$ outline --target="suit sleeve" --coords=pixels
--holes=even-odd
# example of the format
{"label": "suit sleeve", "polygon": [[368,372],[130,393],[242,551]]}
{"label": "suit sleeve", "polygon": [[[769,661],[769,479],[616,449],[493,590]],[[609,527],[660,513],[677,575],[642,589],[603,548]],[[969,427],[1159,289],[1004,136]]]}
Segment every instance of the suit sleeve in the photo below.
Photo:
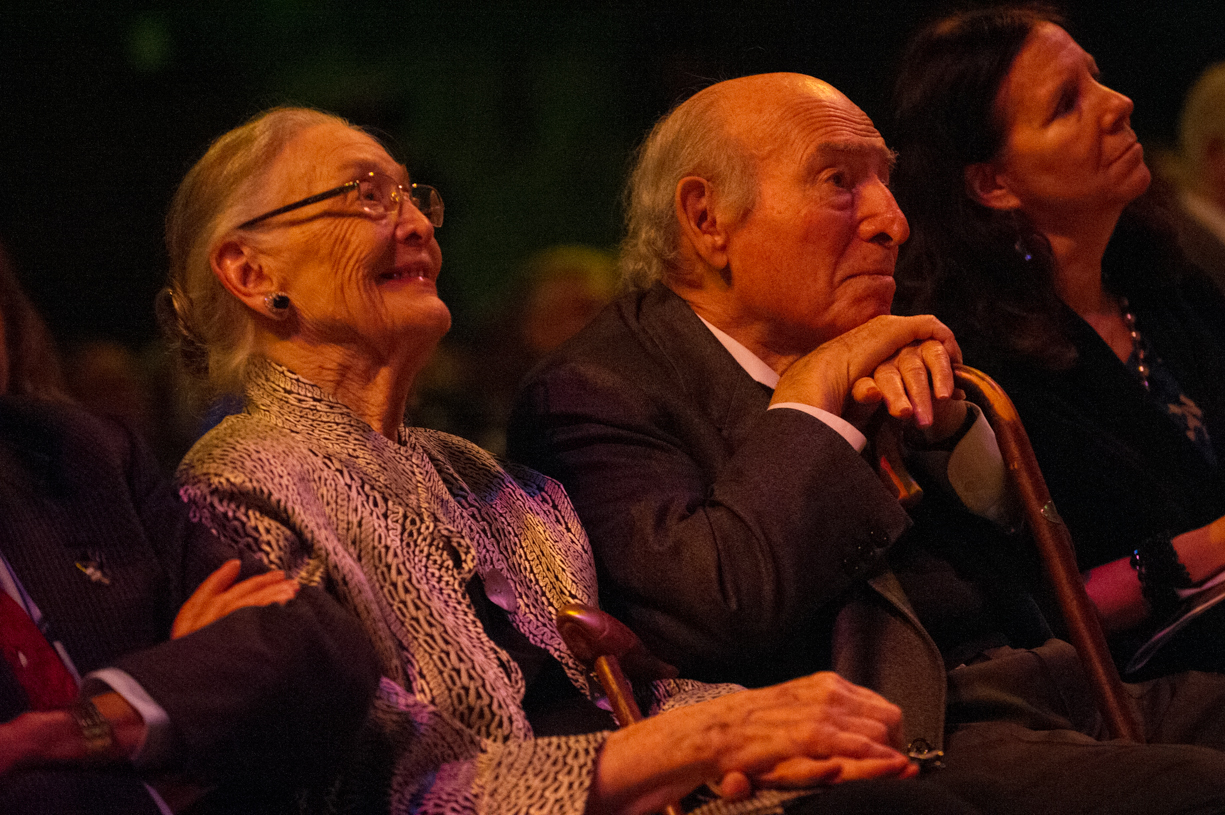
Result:
{"label": "suit sleeve", "polygon": [[[650,374],[621,376],[615,368],[577,363],[548,367],[527,382],[512,418],[509,455],[560,480],[572,498],[595,549],[603,605],[637,631],[651,649],[695,678],[720,677],[757,685],[753,663],[785,652],[813,664],[796,634],[811,630],[815,617],[829,613],[855,582],[876,568],[886,550],[910,522],[867,464],[835,431],[811,416],[795,410],[759,410],[731,440],[669,383],[654,388]],[[744,666],[730,675],[718,666]]]}

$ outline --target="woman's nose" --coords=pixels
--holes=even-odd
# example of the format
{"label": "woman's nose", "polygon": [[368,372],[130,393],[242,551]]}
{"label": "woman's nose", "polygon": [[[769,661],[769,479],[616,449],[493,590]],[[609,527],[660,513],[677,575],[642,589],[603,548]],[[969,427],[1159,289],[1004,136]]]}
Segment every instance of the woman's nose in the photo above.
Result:
{"label": "woman's nose", "polygon": [[433,238],[434,227],[430,219],[406,197],[400,205],[395,228],[396,239],[403,241],[408,241],[416,239],[426,243]]}
{"label": "woman's nose", "polygon": [[1134,109],[1134,103],[1129,97],[1110,88],[1102,86],[1102,90],[1107,94],[1107,103],[1105,109],[1105,115],[1106,129],[1114,129],[1129,123],[1130,116]]}

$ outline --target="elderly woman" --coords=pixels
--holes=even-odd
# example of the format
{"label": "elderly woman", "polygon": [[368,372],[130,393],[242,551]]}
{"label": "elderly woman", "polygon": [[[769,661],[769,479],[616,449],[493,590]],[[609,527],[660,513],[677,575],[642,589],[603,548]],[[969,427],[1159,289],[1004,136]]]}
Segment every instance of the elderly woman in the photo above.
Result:
{"label": "elderly woman", "polygon": [[[587,679],[554,630],[554,610],[570,602],[596,603],[594,572],[586,538],[560,486],[528,470],[507,466],[457,437],[403,426],[409,388],[451,320],[435,289],[442,257],[433,232],[444,220],[438,191],[415,183],[371,136],[330,115],[298,108],[267,112],[217,140],[183,181],[168,216],[167,237],[172,263],[170,294],[187,358],[205,370],[217,385],[245,387],[247,411],[225,421],[198,443],[180,466],[181,493],[219,536],[256,552],[305,583],[321,583],[359,616],[376,647],[386,678],[378,707],[398,752],[390,792],[393,810],[468,811],[647,812],[720,778],[724,794],[741,798],[751,789],[877,777],[906,778],[916,771],[893,746],[901,713],[879,696],[823,673],[780,686],[719,697],[720,690],[678,682],[655,684],[656,703],[670,711],[610,734],[608,717],[589,701]],[[858,796],[895,795],[899,807],[925,789],[918,781],[836,785],[812,800],[858,812]],[[741,804],[750,809],[775,804],[787,794],[769,792]],[[956,811],[958,804],[941,800],[932,810]]]}
{"label": "elderly woman", "polygon": [[[1225,568],[1225,308],[1213,289],[1183,266],[1174,245],[1138,214],[1151,177],[1129,119],[1133,106],[1128,98],[1101,84],[1095,60],[1052,17],[1031,7],[999,7],[961,14],[938,22],[917,36],[903,64],[896,91],[896,145],[902,157],[893,183],[912,230],[898,268],[905,309],[934,313],[954,328],[968,363],[985,369],[1002,383],[1018,407],[1059,510],[1073,534],[1088,590],[1114,640],[1115,655],[1125,664],[1142,641],[1170,617],[1178,602],[1177,590],[1199,586]],[[1224,668],[1219,647],[1200,647],[1222,634],[1220,622],[1209,619],[1180,634],[1162,657],[1164,668]]]}

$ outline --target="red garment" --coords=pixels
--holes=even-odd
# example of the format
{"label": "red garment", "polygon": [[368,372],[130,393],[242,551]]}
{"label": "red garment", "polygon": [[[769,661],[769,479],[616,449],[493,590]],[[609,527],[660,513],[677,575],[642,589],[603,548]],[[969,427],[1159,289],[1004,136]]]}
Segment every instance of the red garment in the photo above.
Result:
{"label": "red garment", "polygon": [[79,689],[74,678],[67,669],[60,657],[24,609],[4,591],[0,589],[0,649],[26,694],[32,710],[50,710],[68,707],[77,699]]}

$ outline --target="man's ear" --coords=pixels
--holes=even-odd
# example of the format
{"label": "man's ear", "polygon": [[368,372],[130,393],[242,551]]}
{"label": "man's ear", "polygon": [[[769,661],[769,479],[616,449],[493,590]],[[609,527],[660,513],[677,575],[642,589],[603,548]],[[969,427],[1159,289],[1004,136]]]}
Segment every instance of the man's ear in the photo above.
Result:
{"label": "man's ear", "polygon": [[997,210],[1014,210],[1021,207],[1021,202],[1009,188],[1005,179],[992,162],[982,162],[968,165],[964,170],[965,188],[970,198],[983,206]]}
{"label": "man's ear", "polygon": [[236,239],[231,238],[223,241],[210,252],[210,263],[212,270],[224,287],[257,313],[266,314],[265,297],[274,292],[276,288],[251,247]]}
{"label": "man's ear", "polygon": [[728,265],[727,246],[727,224],[716,216],[713,197],[713,188],[708,180],[694,176],[682,178],[676,188],[675,207],[683,240],[704,263],[716,271],[724,269]]}

